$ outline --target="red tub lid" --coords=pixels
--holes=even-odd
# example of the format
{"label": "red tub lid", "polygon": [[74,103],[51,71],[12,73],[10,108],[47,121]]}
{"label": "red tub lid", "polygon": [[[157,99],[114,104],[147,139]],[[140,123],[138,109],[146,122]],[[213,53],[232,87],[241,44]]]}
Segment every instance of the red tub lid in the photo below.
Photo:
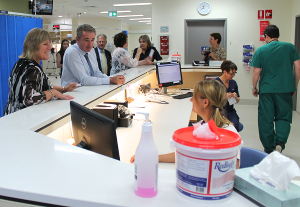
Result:
{"label": "red tub lid", "polygon": [[206,149],[219,149],[230,148],[235,147],[241,144],[241,140],[240,135],[236,133],[226,129],[221,128],[217,128],[218,132],[218,139],[202,139],[197,137],[193,135],[194,127],[185,127],[187,128],[182,128],[175,131],[173,135],[173,140],[178,143],[189,147],[199,148]]}

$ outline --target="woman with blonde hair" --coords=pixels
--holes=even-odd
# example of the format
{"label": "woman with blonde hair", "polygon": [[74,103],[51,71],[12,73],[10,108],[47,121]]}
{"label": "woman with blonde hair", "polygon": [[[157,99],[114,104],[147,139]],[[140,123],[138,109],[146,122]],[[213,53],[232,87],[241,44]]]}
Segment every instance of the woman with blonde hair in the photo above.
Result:
{"label": "woman with blonde hair", "polygon": [[[224,113],[223,107],[226,105],[227,101],[226,89],[219,81],[215,80],[205,80],[196,84],[194,88],[193,96],[190,100],[193,104],[193,111],[203,118],[201,124],[208,122],[212,118],[216,124],[218,128],[223,128],[237,133],[237,132],[233,124],[224,116],[223,111]],[[175,153],[173,152],[171,153],[159,155],[159,162],[166,162],[171,163],[175,162]],[[134,160],[134,155],[131,159],[132,163]],[[239,161],[237,161],[237,166],[239,166]],[[238,157],[239,160],[239,154]]]}
{"label": "woman with blonde hair", "polygon": [[11,72],[9,79],[9,95],[6,107],[4,113],[6,115],[30,106],[46,102],[51,100],[55,97],[56,98],[65,99],[69,100],[74,98],[73,97],[62,93],[74,90],[77,83],[71,83],[65,87],[55,86],[52,85],[49,79],[40,66],[39,63],[42,60],[48,60],[51,47],[51,38],[50,34],[46,31],[39,28],[35,28],[30,30],[26,36],[23,46],[23,52],[19,60],[15,64]]}

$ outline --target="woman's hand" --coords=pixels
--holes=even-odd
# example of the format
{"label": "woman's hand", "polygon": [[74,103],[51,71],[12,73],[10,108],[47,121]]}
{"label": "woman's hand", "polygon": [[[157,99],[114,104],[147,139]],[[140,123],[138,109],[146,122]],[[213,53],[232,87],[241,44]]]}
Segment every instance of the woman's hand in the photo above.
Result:
{"label": "woman's hand", "polygon": [[235,93],[232,93],[232,98],[233,96],[236,100],[238,96],[237,97],[237,93],[233,92]]}
{"label": "woman's hand", "polygon": [[77,88],[79,87],[75,86],[79,83],[74,83],[73,82],[69,83],[64,89],[64,92],[67,92],[72,91]]}
{"label": "woman's hand", "polygon": [[212,52],[208,55],[214,59],[217,59],[215,56],[213,52]]}
{"label": "woman's hand", "polygon": [[142,52],[142,48],[140,46],[137,50],[137,54],[135,55],[140,55]]}
{"label": "woman's hand", "polygon": [[71,100],[75,98],[69,95],[60,93],[58,90],[54,89],[52,89],[53,96],[60,99]]}
{"label": "woman's hand", "polygon": [[227,99],[231,98],[232,97],[232,93],[227,93]]}

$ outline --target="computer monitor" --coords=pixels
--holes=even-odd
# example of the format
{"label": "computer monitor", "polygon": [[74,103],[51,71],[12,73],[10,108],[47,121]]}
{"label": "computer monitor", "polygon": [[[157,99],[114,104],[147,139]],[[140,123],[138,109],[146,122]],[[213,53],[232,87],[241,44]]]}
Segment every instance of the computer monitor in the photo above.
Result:
{"label": "computer monitor", "polygon": [[183,84],[182,76],[181,67],[179,63],[157,63],[156,66],[156,72],[159,86],[162,87],[166,87],[175,85],[179,85]]}
{"label": "computer monitor", "polygon": [[113,120],[106,117],[83,106],[71,100],[70,104],[71,118],[74,138],[75,140],[75,144],[80,144],[84,148],[92,151],[115,159],[120,160],[117,139],[116,132],[116,128]]}

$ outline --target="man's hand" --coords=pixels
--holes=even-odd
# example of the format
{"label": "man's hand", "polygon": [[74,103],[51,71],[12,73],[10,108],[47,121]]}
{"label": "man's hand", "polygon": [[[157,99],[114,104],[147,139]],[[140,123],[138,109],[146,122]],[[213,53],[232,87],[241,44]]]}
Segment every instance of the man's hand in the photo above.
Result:
{"label": "man's hand", "polygon": [[252,89],[252,93],[254,97],[257,97],[258,95],[258,90],[256,89]]}
{"label": "man's hand", "polygon": [[115,75],[117,76],[110,77],[110,83],[112,84],[116,84],[120,85],[125,83],[125,77],[122,75]]}
{"label": "man's hand", "polygon": [[70,83],[64,88],[65,92],[73,91],[75,89],[79,87],[75,86],[78,84],[76,83],[70,82],[72,83]]}

